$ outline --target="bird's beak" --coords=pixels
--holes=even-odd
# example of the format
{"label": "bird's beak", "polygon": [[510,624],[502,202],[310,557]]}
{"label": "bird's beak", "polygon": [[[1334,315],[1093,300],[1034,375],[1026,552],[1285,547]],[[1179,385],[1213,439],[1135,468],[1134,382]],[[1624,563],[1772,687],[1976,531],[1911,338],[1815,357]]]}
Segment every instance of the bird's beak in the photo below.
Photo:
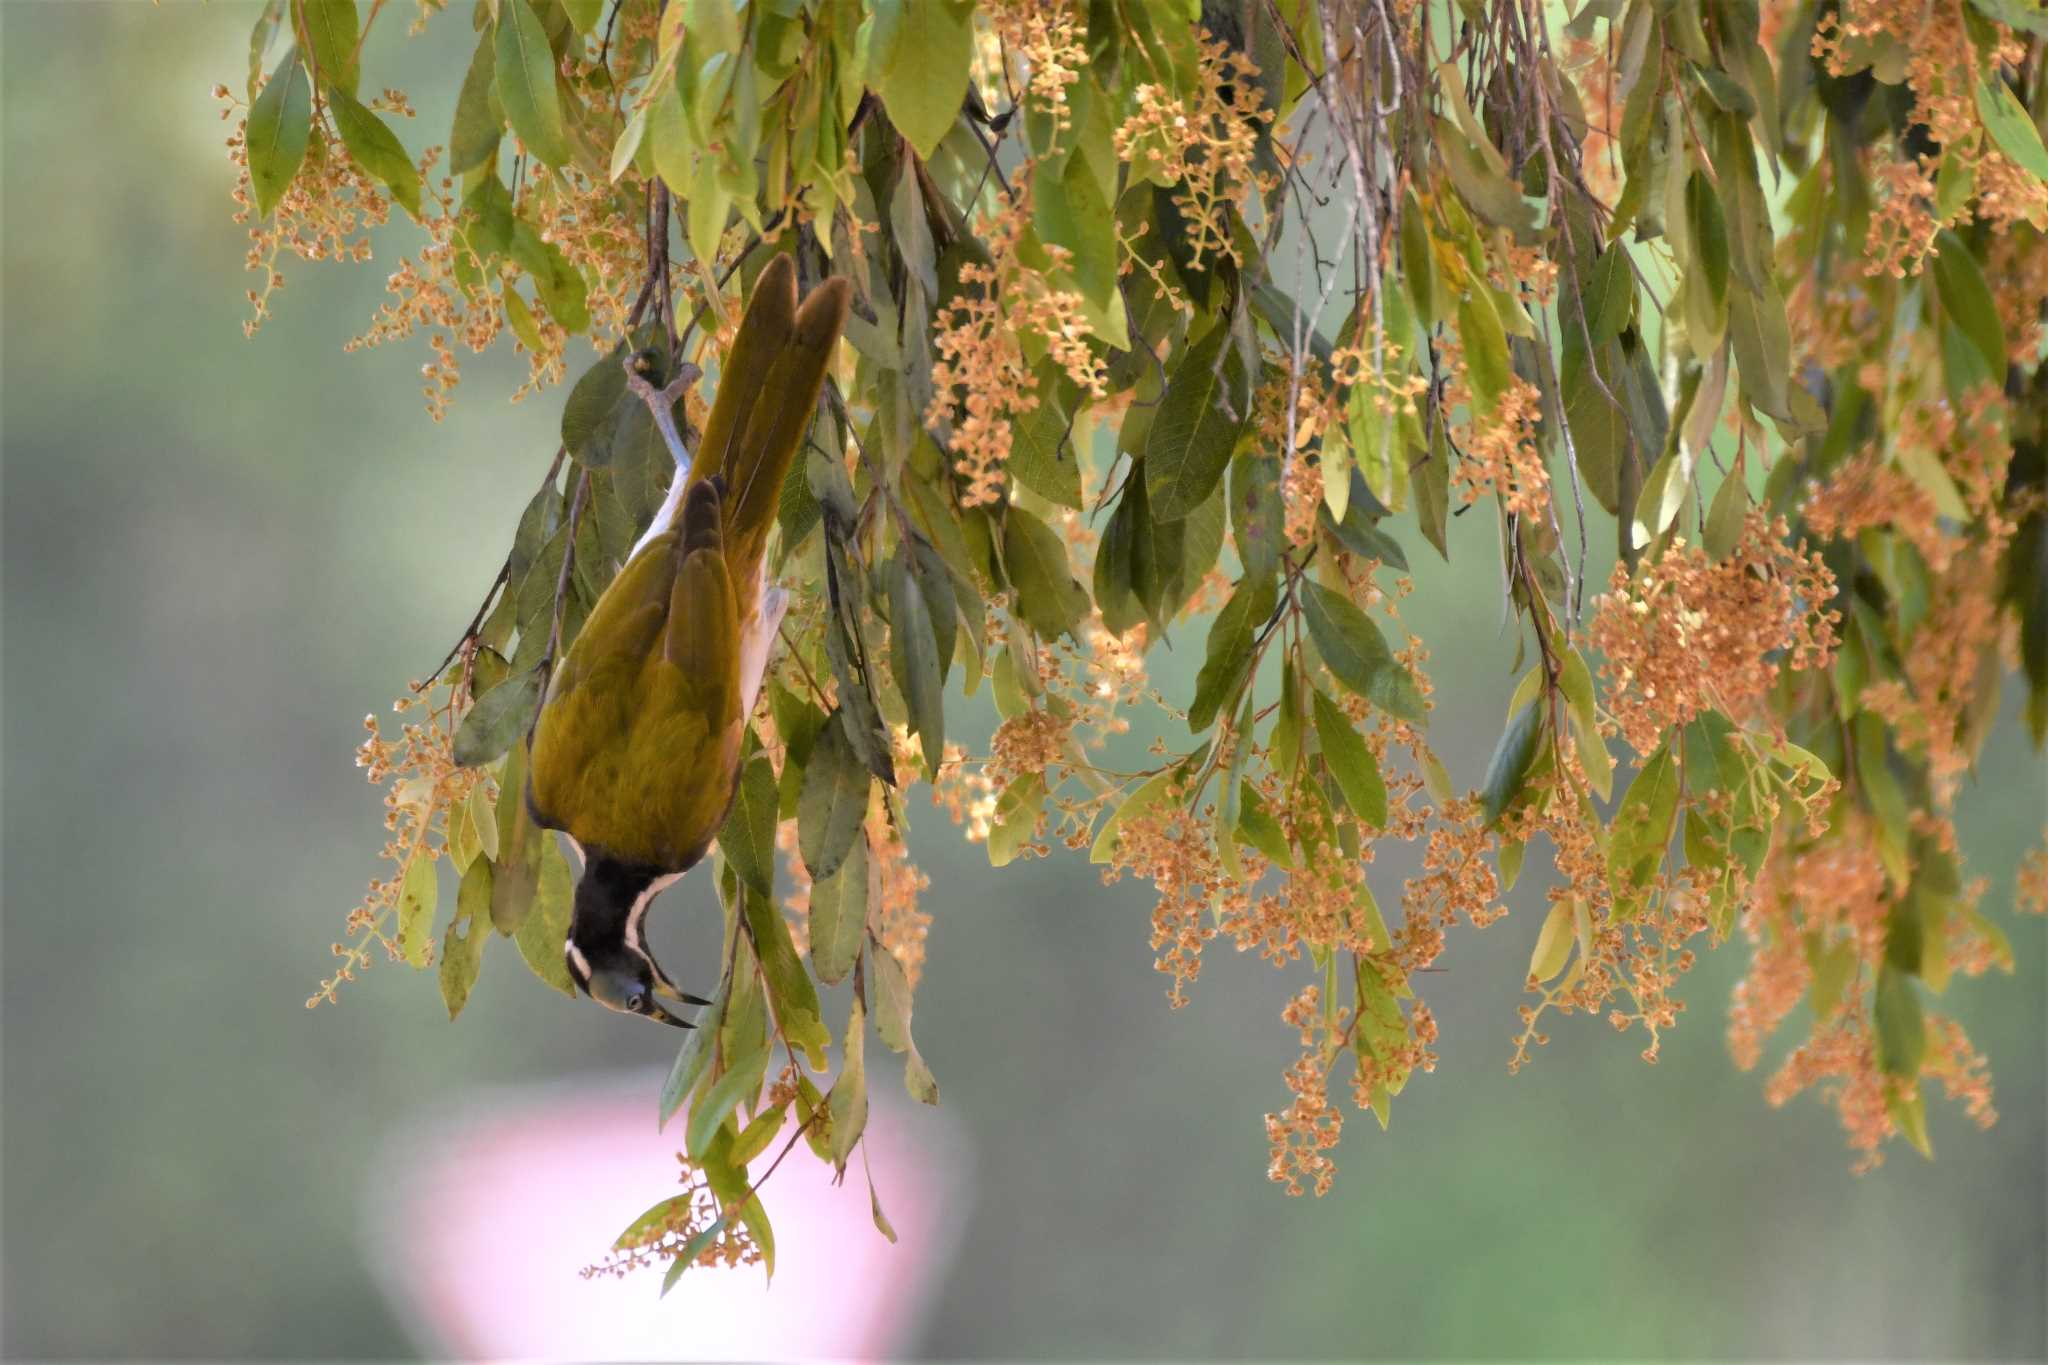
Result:
{"label": "bird's beak", "polygon": [[658,989],[686,1005],[698,1007],[708,1006],[714,1002],[680,989],[667,974],[663,968],[648,954],[648,960],[658,983]]}
{"label": "bird's beak", "polygon": [[688,1029],[695,1027],[692,1023],[671,1012],[658,998],[650,998],[644,1012],[645,1017],[679,1028]]}

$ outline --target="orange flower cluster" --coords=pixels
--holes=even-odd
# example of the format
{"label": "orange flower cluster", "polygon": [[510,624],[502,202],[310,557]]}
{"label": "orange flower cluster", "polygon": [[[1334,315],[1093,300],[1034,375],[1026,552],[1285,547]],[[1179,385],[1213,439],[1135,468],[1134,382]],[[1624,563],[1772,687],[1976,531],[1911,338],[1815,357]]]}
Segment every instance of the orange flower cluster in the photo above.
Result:
{"label": "orange flower cluster", "polygon": [[[1454,467],[1452,478],[1463,504],[1470,505],[1489,492],[1499,496],[1508,512],[1539,520],[1545,516],[1550,500],[1550,476],[1536,433],[1541,413],[1541,393],[1523,378],[1512,379],[1490,414],[1475,414],[1466,431],[1462,457]],[[1451,386],[1451,396],[1455,400],[1464,386],[1462,379]]]}
{"label": "orange flower cluster", "polygon": [[1050,115],[1059,129],[1069,128],[1071,120],[1066,90],[1080,79],[1080,69],[1089,63],[1083,36],[1085,24],[1073,5],[1057,0],[984,0],[979,11],[996,32],[1012,61],[1021,66],[1029,98]]}
{"label": "orange flower cluster", "polygon": [[[386,787],[384,823],[389,836],[379,855],[394,869],[389,877],[370,879],[364,898],[346,918],[346,941],[331,945],[342,966],[306,1002],[307,1008],[336,1001],[339,988],[373,963],[372,946],[381,946],[389,960],[397,960],[407,948],[393,934],[405,881],[422,860],[430,867],[446,850],[451,820],[489,818],[492,783],[481,770],[459,766],[453,758],[453,738],[469,702],[466,689],[438,684],[431,690],[416,688],[393,703],[394,712],[423,711],[422,720],[403,722],[398,739],[386,739],[375,715],[364,716],[366,737],[357,750],[356,763],[372,786]],[[481,809],[466,809],[474,798]]]}
{"label": "orange flower cluster", "polygon": [[[583,1268],[580,1275],[587,1280],[603,1276],[623,1277],[640,1268],[671,1264],[687,1250],[694,1239],[724,1219],[724,1211],[700,1167],[679,1155],[680,1177],[686,1191],[653,1208],[624,1233],[608,1258]],[[728,1220],[695,1255],[693,1265],[730,1267],[757,1264],[763,1256],[743,1220],[735,1217]]]}
{"label": "orange flower cluster", "polygon": [[1238,255],[1231,228],[1231,209],[1243,209],[1254,189],[1269,193],[1277,180],[1252,168],[1260,128],[1274,119],[1273,111],[1263,108],[1254,64],[1221,40],[1204,40],[1200,52],[1201,89],[1189,99],[1169,96],[1157,86],[1143,85],[1135,92],[1138,108],[1113,134],[1117,157],[1131,166],[1133,176],[1174,187],[1173,200],[1183,219],[1185,248],[1195,269],[1216,255],[1236,262]]}
{"label": "orange flower cluster", "polygon": [[[227,140],[229,159],[236,168],[233,221],[248,227],[249,248],[245,260],[247,270],[263,274],[262,285],[245,293],[252,311],[242,330],[251,338],[269,316],[269,297],[285,285],[277,260],[286,253],[308,262],[328,260],[362,263],[372,258],[368,232],[389,222],[391,205],[374,180],[356,167],[341,139],[325,117],[314,117],[302,167],[266,222],[255,221],[255,199],[249,175],[246,136],[246,106],[224,85],[215,85],[211,94],[222,103],[221,119],[244,115]],[[403,96],[386,91],[383,107],[403,107]],[[430,152],[422,164],[423,177],[433,164],[437,152]]]}
{"label": "orange flower cluster", "polygon": [[1609,683],[1609,705],[1623,735],[1638,753],[1651,754],[1668,734],[1710,708],[1737,720],[1752,714],[1785,667],[1795,671],[1825,667],[1836,645],[1833,578],[1818,555],[1786,544],[1786,523],[1753,511],[1738,545],[1723,561],[1714,561],[1700,548],[1675,538],[1661,555],[1641,561],[1633,584],[1623,566],[1616,565],[1609,592],[1598,599],[1589,634],[1605,657],[1600,670]]}
{"label": "orange flower cluster", "polygon": [[1317,1030],[1323,1025],[1318,987],[1310,984],[1282,1012],[1283,1021],[1299,1030],[1304,1054],[1284,1072],[1284,1081],[1293,1098],[1285,1111],[1265,1115],[1264,1123],[1270,1150],[1268,1179],[1286,1185],[1289,1196],[1301,1196],[1305,1180],[1319,1197],[1328,1192],[1334,1182],[1335,1162],[1325,1153],[1340,1141],[1344,1118],[1328,1098],[1325,1048],[1316,1041]]}
{"label": "orange flower cluster", "polygon": [[1104,365],[1088,347],[1081,295],[1046,283],[1067,264],[1068,253],[1058,245],[1045,247],[1051,265],[1045,272],[1024,267],[1017,257],[1018,243],[1031,219],[1030,166],[1016,177],[1015,191],[1003,209],[977,227],[994,257],[991,265],[967,264],[961,270],[962,291],[934,317],[933,397],[924,417],[928,424],[950,426],[950,446],[958,471],[970,481],[961,499],[966,506],[998,504],[1006,495],[1004,469],[1011,449],[1013,424],[1039,404],[1036,382],[1024,355],[1023,338],[1032,334],[1045,342],[1050,357],[1088,394],[1101,397],[1108,385]]}

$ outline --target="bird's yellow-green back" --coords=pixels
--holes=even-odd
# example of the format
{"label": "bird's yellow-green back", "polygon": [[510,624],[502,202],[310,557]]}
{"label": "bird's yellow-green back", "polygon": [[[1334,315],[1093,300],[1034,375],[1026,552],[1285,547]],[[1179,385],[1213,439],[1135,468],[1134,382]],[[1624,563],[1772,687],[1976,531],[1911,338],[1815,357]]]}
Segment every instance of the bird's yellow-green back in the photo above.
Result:
{"label": "bird's yellow-green back", "polygon": [[679,870],[700,858],[724,818],[736,781],[744,724],[741,661],[750,632],[761,629],[762,560],[783,483],[809,425],[847,309],[847,282],[827,280],[798,307],[793,262],[780,255],[763,270],[721,374],[719,389],[692,465],[684,475],[675,523],[648,540],[602,595],[554,677],[534,732],[529,799],[540,824],[566,830],[586,848],[650,867]]}

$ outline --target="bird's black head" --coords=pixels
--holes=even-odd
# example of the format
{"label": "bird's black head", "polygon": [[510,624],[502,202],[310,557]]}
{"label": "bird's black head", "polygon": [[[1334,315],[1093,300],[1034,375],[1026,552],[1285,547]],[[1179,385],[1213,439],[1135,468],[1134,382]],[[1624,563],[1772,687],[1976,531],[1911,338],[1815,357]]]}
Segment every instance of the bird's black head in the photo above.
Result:
{"label": "bird's black head", "polygon": [[[592,855],[576,888],[574,910],[564,952],[567,968],[580,989],[606,1008],[685,1028],[693,1026],[676,1012],[685,1004],[705,1003],[675,987],[640,939],[640,924],[648,905],[667,880],[657,872]],[[664,1002],[658,992],[673,998]]]}

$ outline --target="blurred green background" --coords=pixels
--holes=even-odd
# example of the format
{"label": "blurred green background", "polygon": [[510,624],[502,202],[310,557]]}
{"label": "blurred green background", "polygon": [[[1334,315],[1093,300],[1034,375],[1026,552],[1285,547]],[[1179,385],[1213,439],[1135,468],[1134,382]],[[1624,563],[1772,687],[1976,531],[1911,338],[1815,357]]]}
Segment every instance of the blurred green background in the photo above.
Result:
{"label": "blurred green background", "polygon": [[[380,1141],[416,1107],[471,1085],[665,1061],[672,1038],[553,996],[495,952],[467,1015],[449,1027],[431,977],[381,968],[316,1013],[302,1007],[381,842],[377,801],[350,763],[363,717],[433,663],[469,615],[552,442],[560,394],[508,406],[515,368],[503,354],[473,364],[450,421],[434,426],[416,401],[420,348],[341,355],[380,298],[395,239],[370,268],[289,265],[275,320],[250,344],[215,81],[241,84],[252,5],[0,1],[4,160],[4,957],[0,1229],[7,1356],[400,1357],[430,1348],[406,1335],[366,1270],[360,1230]],[[2048,1122],[2043,923],[2008,917],[2013,864],[2041,828],[2048,772],[2009,716],[1962,807],[1967,850],[2017,948],[2019,976],[1957,986],[1947,1002],[1994,1061],[2002,1121],[1982,1133],[1937,1103],[1932,1165],[1898,1145],[1880,1172],[1856,1178],[1831,1112],[1809,1098],[1777,1113],[1729,1062],[1720,1032],[1741,949],[1711,955],[1687,983],[1691,1008],[1654,1068],[1603,1025],[1562,1021],[1531,1071],[1504,1070],[1542,885],[1524,881],[1503,924],[1459,934],[1427,992],[1442,1022],[1442,1065],[1398,1101],[1391,1132],[1351,1115],[1331,1196],[1291,1201],[1263,1179],[1262,1111],[1280,1106],[1294,1039],[1276,1016],[1295,983],[1217,947],[1186,1011],[1170,1012],[1145,944],[1150,901],[1139,886],[1104,888],[1075,856],[993,872],[920,797],[912,805],[934,922],[918,1035],[975,1152],[976,1202],[919,1347],[937,1356],[1548,1356],[2039,1357],[2048,1352]],[[1510,683],[1488,535],[1473,524],[1452,572],[1431,561],[1410,612],[1436,647],[1437,742],[1460,783],[1477,784]],[[468,47],[461,13],[406,41],[401,3],[372,39],[369,71],[421,95],[408,146],[439,140]],[[665,942],[702,941],[702,883],[670,893]],[[1186,649],[1154,660],[1171,695],[1189,690]],[[1410,861],[1375,866],[1383,903]]]}

